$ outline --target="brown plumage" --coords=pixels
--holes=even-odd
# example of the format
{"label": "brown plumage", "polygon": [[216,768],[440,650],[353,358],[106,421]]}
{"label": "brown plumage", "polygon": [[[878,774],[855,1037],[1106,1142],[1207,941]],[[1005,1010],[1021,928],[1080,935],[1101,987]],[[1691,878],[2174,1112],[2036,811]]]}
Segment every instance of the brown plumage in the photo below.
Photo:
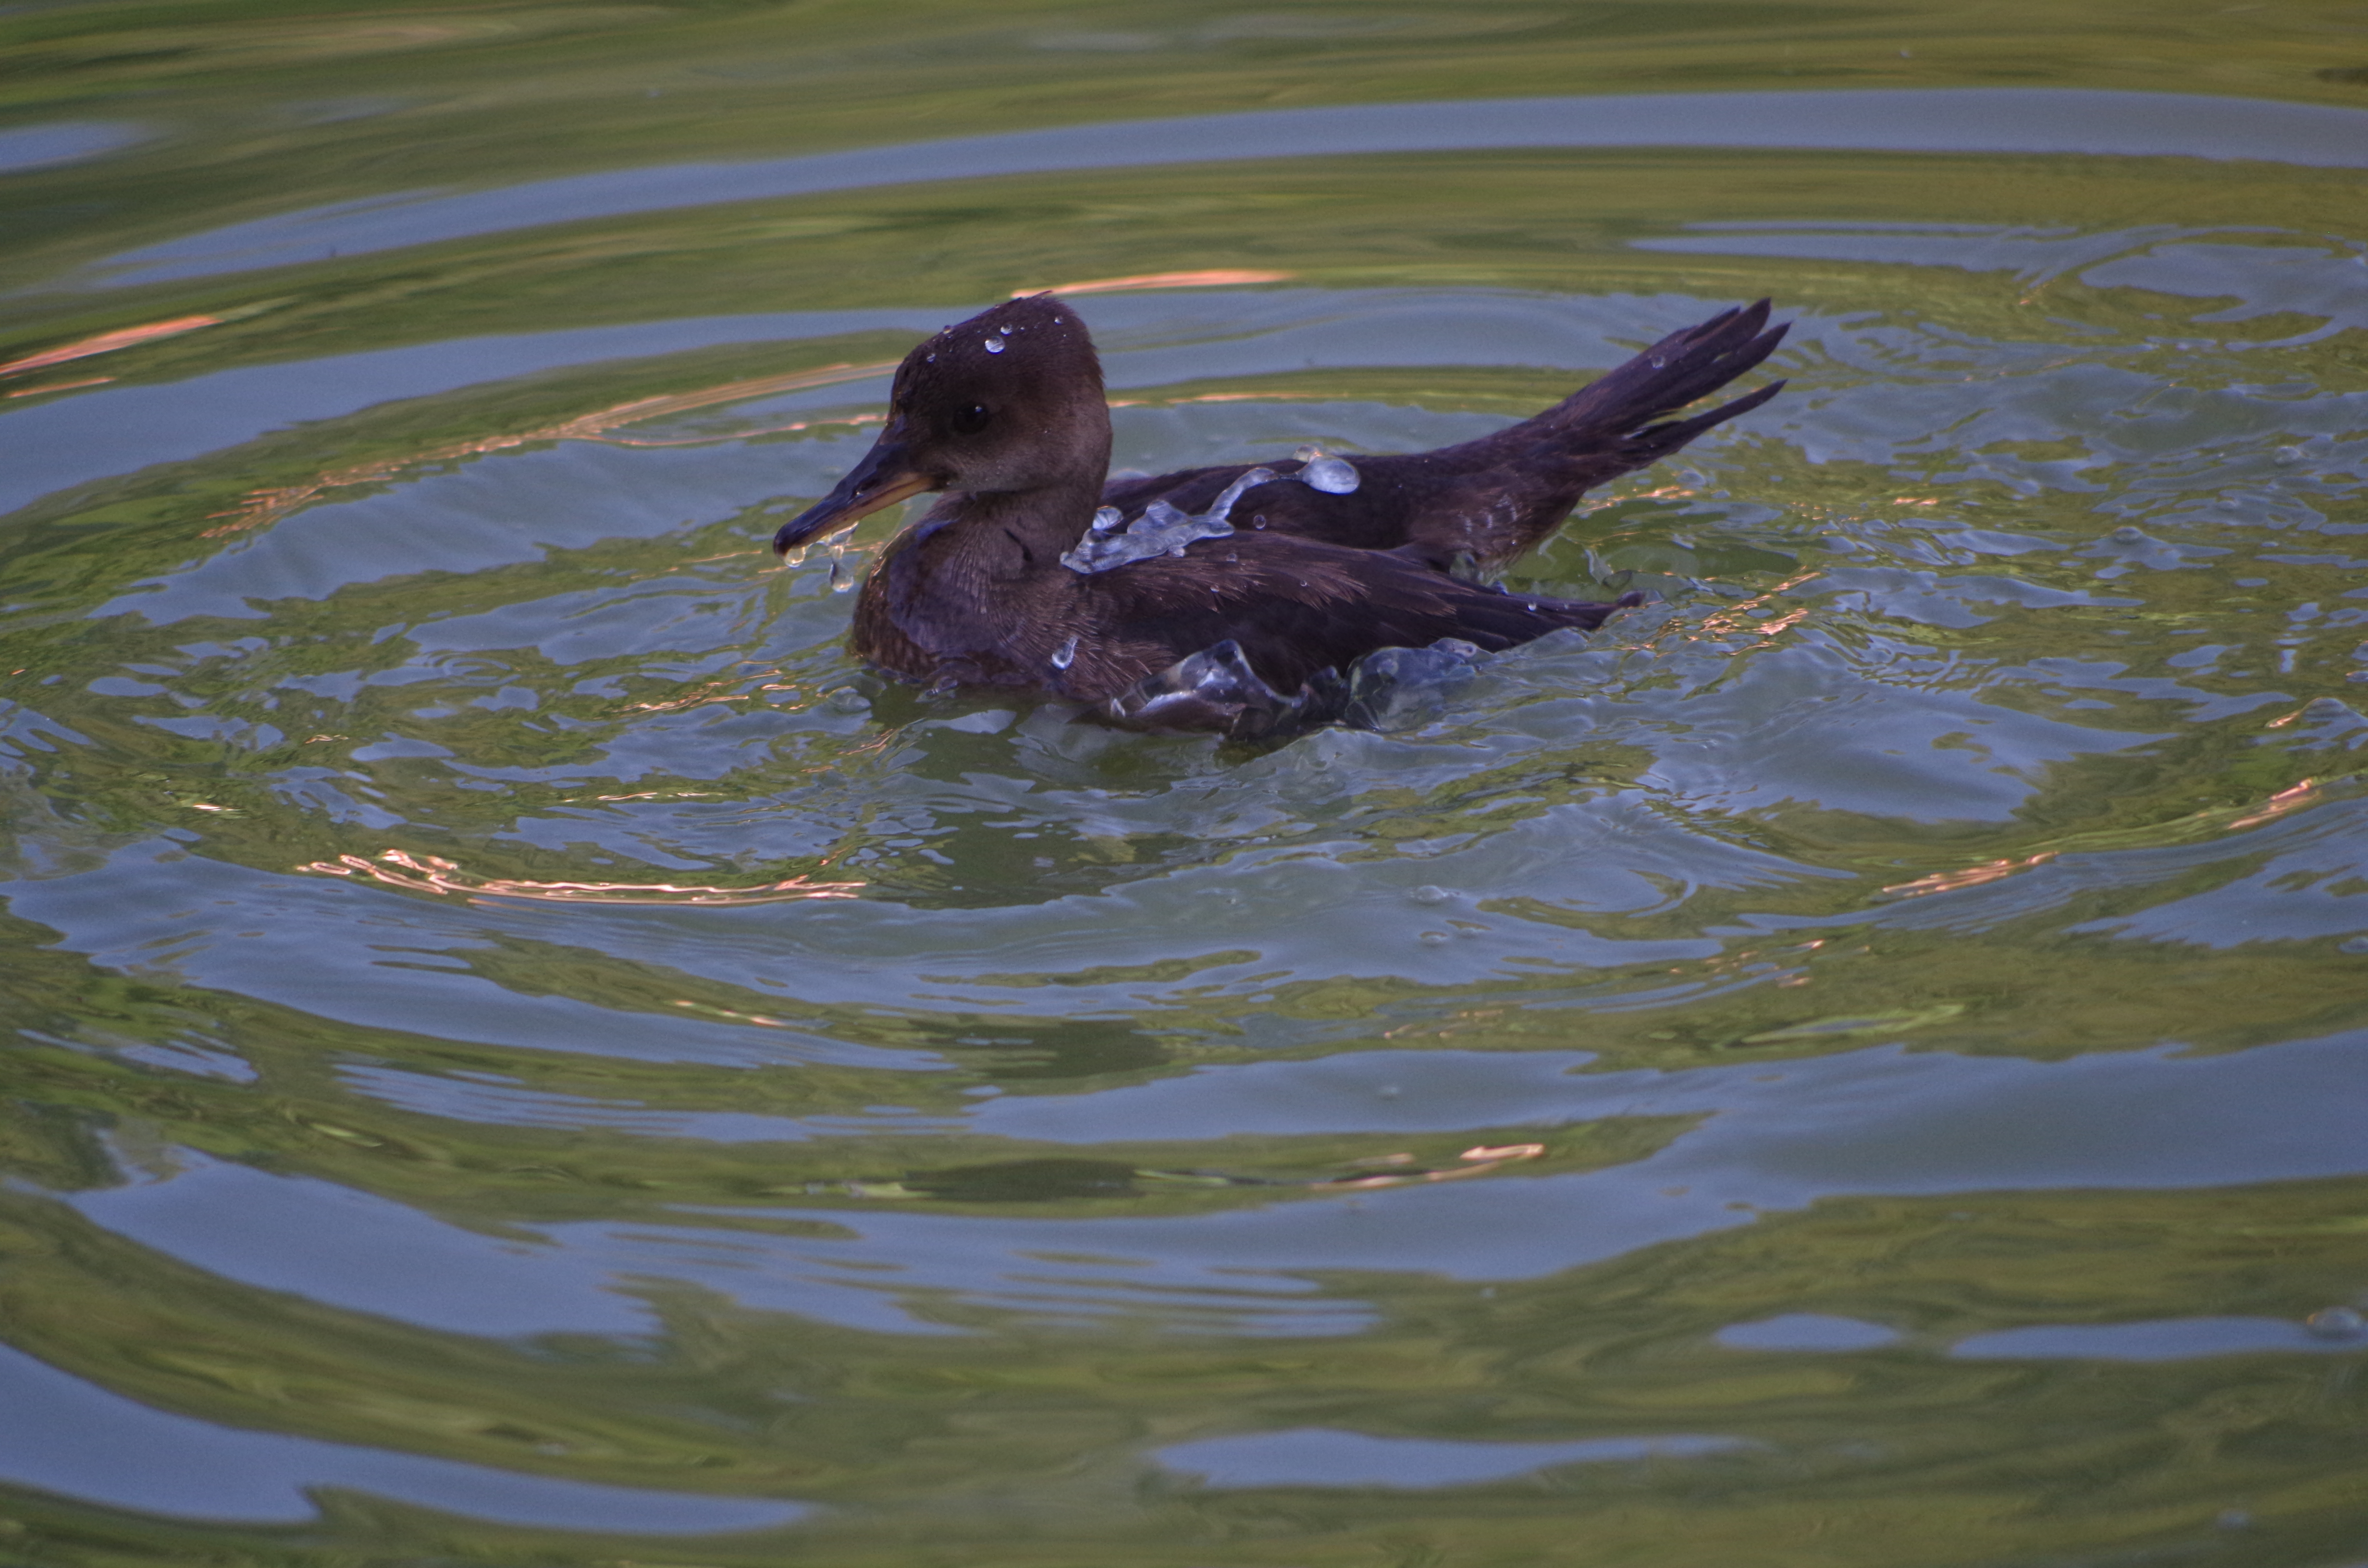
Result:
{"label": "brown plumage", "polygon": [[[1761,362],[1784,336],[1761,301],[1672,335],[1549,410],[1486,437],[1423,453],[1354,458],[1353,491],[1319,490],[1298,460],[1264,464],[1275,477],[1242,491],[1210,536],[1138,558],[1081,570],[1061,559],[1086,540],[1099,506],[1118,509],[1113,539],[1160,505],[1204,514],[1251,465],[1229,465],[1104,484],[1111,436],[1099,359],[1072,307],[1047,295],[1000,304],[916,347],[897,370],[887,422],[873,449],[831,495],[779,530],[774,547],[782,552],[924,489],[952,492],[886,548],[858,598],[851,647],[892,674],[925,682],[1030,688],[1101,705],[1110,716],[1173,727],[1245,728],[1244,711],[1289,703],[1368,653],[1456,638],[1494,652],[1563,627],[1594,628],[1616,606],[1508,595],[1449,574],[1457,556],[1497,563],[1523,552],[1560,523],[1587,489],[1673,452],[1695,436],[1773,397],[1781,381],[1687,420],[1666,417]],[[1212,683],[1207,659],[1178,665],[1208,653],[1230,674]],[[1169,701],[1161,682],[1194,687]]]}

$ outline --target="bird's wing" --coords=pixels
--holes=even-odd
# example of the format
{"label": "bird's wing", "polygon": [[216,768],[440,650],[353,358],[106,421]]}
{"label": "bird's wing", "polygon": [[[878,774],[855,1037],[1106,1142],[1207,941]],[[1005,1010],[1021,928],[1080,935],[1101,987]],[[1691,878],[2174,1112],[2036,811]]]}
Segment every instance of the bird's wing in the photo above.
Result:
{"label": "bird's wing", "polygon": [[1200,541],[1180,556],[1140,561],[1087,580],[1110,669],[1092,672],[1089,684],[1114,691],[1153,671],[1225,641],[1236,642],[1257,673],[1280,692],[1295,691],[1320,669],[1339,669],[1382,647],[1423,647],[1444,638],[1459,638],[1490,652],[1518,645],[1559,628],[1597,626],[1616,606],[1510,595],[1462,581],[1435,569],[1417,551],[1361,551],[1269,532]]}
{"label": "bird's wing", "polygon": [[[1244,494],[1234,508],[1240,526],[1260,519],[1266,530],[1368,551],[1417,547],[1436,562],[1464,553],[1485,562],[1508,561],[1535,544],[1562,521],[1586,491],[1670,455],[1704,432],[1761,405],[1782,390],[1781,381],[1687,419],[1670,416],[1762,363],[1786,336],[1787,325],[1768,327],[1769,301],[1762,300],[1668,335],[1554,406],[1490,436],[1429,451],[1349,458],[1360,480],[1354,492],[1329,494],[1288,477],[1302,466],[1294,460],[1267,464],[1281,478]],[[1156,498],[1197,514],[1250,465],[1231,465],[1113,482],[1102,498],[1130,520]]]}

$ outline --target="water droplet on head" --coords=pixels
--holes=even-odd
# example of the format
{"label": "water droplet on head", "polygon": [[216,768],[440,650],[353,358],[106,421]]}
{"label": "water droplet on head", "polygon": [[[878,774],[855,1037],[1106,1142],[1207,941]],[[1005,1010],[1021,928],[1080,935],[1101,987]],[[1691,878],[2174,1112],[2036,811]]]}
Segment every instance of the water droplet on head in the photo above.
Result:
{"label": "water droplet on head", "polygon": [[1073,633],[1061,647],[1050,656],[1050,662],[1055,669],[1066,670],[1074,663],[1080,637]]}
{"label": "water droplet on head", "polygon": [[1007,346],[999,337],[985,339],[984,344],[985,350],[991,354],[998,354],[1003,352]]}
{"label": "water droplet on head", "polygon": [[1666,356],[1656,354],[1650,357],[1650,365],[1656,369],[1665,369],[1668,366]]}
{"label": "water droplet on head", "polygon": [[938,362],[938,357],[932,353],[926,360],[922,361],[925,364],[933,365]]}
{"label": "water droplet on head", "polygon": [[1008,325],[1004,325],[997,328],[999,335],[1008,337],[1013,333],[1013,328]]}

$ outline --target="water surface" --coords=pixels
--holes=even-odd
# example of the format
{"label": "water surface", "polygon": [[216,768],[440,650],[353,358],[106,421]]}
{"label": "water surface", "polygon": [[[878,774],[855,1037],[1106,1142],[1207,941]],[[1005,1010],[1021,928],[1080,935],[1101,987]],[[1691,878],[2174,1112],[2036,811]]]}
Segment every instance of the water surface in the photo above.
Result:
{"label": "water surface", "polygon": [[[2210,12],[1693,6],[890,7],[488,5],[395,11],[230,4],[27,7],[0,18],[0,468],[7,1055],[0,1128],[0,1541],[25,1562],[1280,1564],[2343,1565],[2368,1562],[2361,1450],[2368,1225],[2368,43],[2333,6]],[[1600,495],[1509,581],[1577,597],[1644,587],[1652,604],[1498,658],[1448,708],[1263,748],[1108,732],[1009,696],[924,699],[845,654],[851,587],[896,517],[780,571],[763,543],[864,450],[905,347],[1013,290],[1065,285],[1105,351],[1122,466],[1437,446],[1531,413],[1663,333],[1760,294],[1794,323],[1775,403]]]}

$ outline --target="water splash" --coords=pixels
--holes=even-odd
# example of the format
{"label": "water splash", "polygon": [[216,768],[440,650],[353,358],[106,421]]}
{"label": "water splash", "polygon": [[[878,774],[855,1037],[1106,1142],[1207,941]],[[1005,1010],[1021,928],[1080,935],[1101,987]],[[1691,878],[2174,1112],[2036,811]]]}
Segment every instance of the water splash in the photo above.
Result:
{"label": "water splash", "polygon": [[1295,450],[1294,457],[1303,463],[1302,470],[1291,476],[1316,490],[1328,494],[1342,494],[1354,493],[1360,486],[1360,475],[1354,466],[1345,460],[1327,453],[1315,445],[1303,445]]}
{"label": "water splash", "polygon": [[[1229,517],[1234,504],[1250,489],[1280,480],[1300,482],[1326,494],[1352,494],[1361,480],[1353,465],[1314,446],[1303,446],[1293,454],[1304,465],[1298,472],[1281,476],[1264,467],[1251,469],[1235,478],[1202,514],[1187,514],[1163,497],[1152,500],[1123,533],[1118,532],[1121,513],[1107,506],[1097,510],[1085,538],[1060,560],[1072,570],[1089,574],[1163,554],[1181,557],[1186,547],[1199,539],[1226,537],[1236,531]],[[1262,518],[1252,526],[1263,528]]]}
{"label": "water splash", "polygon": [[1163,498],[1154,500],[1122,533],[1115,530],[1116,508],[1099,508],[1087,535],[1060,559],[1063,565],[1084,575],[1162,555],[1181,556],[1188,546],[1199,539],[1226,537],[1236,531],[1228,517],[1232,507],[1244,493],[1277,478],[1269,469],[1254,468],[1235,478],[1202,514],[1187,514]]}

